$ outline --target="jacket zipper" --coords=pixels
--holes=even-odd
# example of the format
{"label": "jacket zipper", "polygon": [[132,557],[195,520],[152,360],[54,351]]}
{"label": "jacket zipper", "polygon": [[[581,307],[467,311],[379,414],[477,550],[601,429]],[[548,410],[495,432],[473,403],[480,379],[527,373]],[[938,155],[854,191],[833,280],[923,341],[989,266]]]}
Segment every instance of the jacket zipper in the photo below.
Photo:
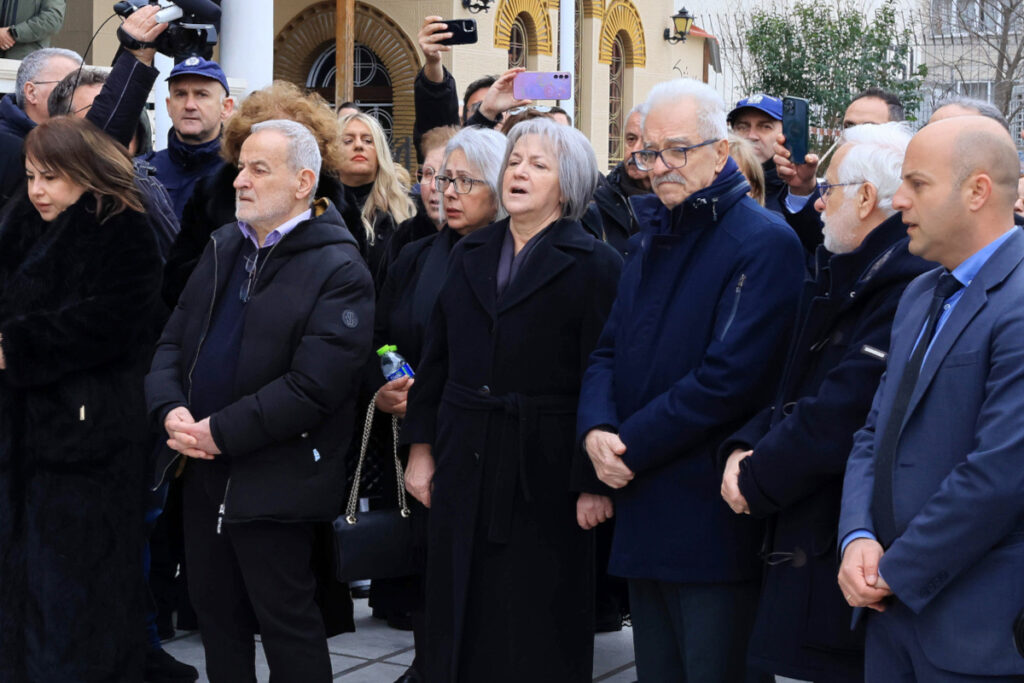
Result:
{"label": "jacket zipper", "polygon": [[737,313],[743,287],[744,287],[746,279],[745,273],[741,273],[735,289],[735,297],[732,309],[719,339],[724,339],[730,327],[734,320]]}
{"label": "jacket zipper", "polygon": [[[188,372],[187,377],[188,386],[187,395],[187,402],[191,405],[192,377],[193,373],[198,361],[199,354],[208,332],[216,299],[216,290],[218,273],[217,243],[215,238],[211,235],[214,251],[214,278],[207,318],[197,348],[196,353]],[[158,483],[152,490],[155,491],[163,484],[171,467],[178,461],[178,457],[171,460],[165,468]]]}
{"label": "jacket zipper", "polygon": [[218,510],[218,516],[216,530],[217,535],[220,535],[222,531],[222,525],[226,510],[226,501],[228,493],[230,489],[231,479],[229,475],[225,489],[224,496]]}
{"label": "jacket zipper", "polygon": [[[226,503],[231,483],[231,477],[229,476],[226,484],[223,498],[218,510],[218,516],[216,530],[216,534],[221,535],[223,522],[226,512]],[[264,262],[256,272],[251,285],[250,297],[255,293],[258,280],[267,263],[276,249],[287,236],[287,234],[271,247]],[[190,374],[190,392],[191,390],[191,372]],[[211,316],[212,314],[212,303],[211,305]],[[203,337],[205,339],[205,331]],[[202,343],[202,338],[200,344]]]}

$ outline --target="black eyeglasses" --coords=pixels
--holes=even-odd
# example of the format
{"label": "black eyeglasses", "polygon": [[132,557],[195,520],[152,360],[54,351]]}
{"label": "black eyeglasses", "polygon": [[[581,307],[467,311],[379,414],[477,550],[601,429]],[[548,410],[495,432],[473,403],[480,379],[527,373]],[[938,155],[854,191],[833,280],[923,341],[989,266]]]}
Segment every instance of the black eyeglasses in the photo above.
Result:
{"label": "black eyeglasses", "polygon": [[439,193],[444,193],[449,185],[454,183],[455,190],[456,194],[467,194],[471,192],[476,184],[486,184],[486,181],[467,177],[457,177],[453,178],[439,175],[434,177],[435,188]]}
{"label": "black eyeglasses", "polygon": [[416,178],[418,182],[422,182],[431,183],[436,176],[437,170],[429,166],[424,166],[417,170]]}
{"label": "black eyeglasses", "polygon": [[823,199],[827,199],[834,188],[839,187],[855,185],[861,185],[865,181],[855,181],[857,182],[837,183],[831,183],[823,182],[818,184],[818,187],[820,195]]}
{"label": "black eyeglasses", "polygon": [[639,170],[647,172],[654,170],[657,159],[661,159],[662,163],[669,169],[677,169],[685,166],[688,159],[687,155],[689,151],[712,144],[719,141],[719,139],[709,139],[694,145],[668,148],[661,150],[652,150],[646,149],[633,152],[631,156],[635,164]]}

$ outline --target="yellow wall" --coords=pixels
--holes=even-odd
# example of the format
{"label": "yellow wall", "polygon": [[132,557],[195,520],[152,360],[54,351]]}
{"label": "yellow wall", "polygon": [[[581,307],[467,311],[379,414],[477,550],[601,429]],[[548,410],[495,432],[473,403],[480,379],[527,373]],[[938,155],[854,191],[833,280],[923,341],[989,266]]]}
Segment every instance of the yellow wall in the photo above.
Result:
{"label": "yellow wall", "polygon": [[[495,25],[499,0],[488,12],[471,14],[461,6],[461,0],[364,0],[390,16],[414,42],[424,16],[434,14],[447,18],[475,18],[478,24],[479,40],[475,45],[458,46],[443,57],[444,64],[454,75],[461,91],[468,83],[484,75],[501,73],[507,66],[507,54],[503,49],[494,47]],[[652,86],[661,81],[682,76],[702,78],[703,40],[692,38],[681,44],[670,44],[663,40],[662,33],[671,24],[670,17],[677,9],[678,0],[632,0],[642,24],[646,56],[644,68],[627,68],[623,107],[627,110],[644,99]],[[592,141],[600,164],[607,162],[609,66],[599,62],[603,14],[610,6],[626,0],[586,0],[590,16],[584,20],[583,49],[582,116],[577,125]],[[109,0],[78,0],[70,3],[65,27],[55,38],[55,45],[83,51],[93,31],[111,13]],[[533,54],[528,59],[531,70],[553,71],[558,69],[558,12],[556,0],[548,0],[548,13],[552,35],[552,55]],[[91,63],[105,65],[110,63],[117,45],[115,35],[117,19],[107,24],[96,41]],[[274,27],[276,35],[302,10],[312,4],[314,0],[276,0],[274,4]]]}

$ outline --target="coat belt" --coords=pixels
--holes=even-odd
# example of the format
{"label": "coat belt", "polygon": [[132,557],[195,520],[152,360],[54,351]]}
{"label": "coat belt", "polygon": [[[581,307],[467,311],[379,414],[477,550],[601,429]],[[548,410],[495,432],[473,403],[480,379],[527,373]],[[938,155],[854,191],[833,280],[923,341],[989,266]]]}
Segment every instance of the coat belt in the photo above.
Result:
{"label": "coat belt", "polygon": [[441,400],[466,410],[503,414],[494,491],[488,527],[488,540],[497,543],[507,543],[509,539],[516,488],[520,488],[525,501],[532,501],[526,468],[530,438],[537,430],[539,417],[543,415],[572,415],[576,413],[579,398],[575,395],[527,395],[519,393],[493,395],[487,386],[474,388],[448,380]]}

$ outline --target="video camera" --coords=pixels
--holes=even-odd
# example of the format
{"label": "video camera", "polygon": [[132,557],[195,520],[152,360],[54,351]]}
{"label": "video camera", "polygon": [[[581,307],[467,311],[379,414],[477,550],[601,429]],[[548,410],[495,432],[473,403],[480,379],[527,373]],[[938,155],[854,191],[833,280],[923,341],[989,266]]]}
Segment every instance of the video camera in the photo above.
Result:
{"label": "video camera", "polygon": [[220,19],[221,13],[220,7],[209,0],[124,0],[115,4],[113,9],[116,14],[125,18],[146,5],[157,5],[162,8],[156,15],[157,23],[169,23],[168,28],[157,38],[153,45],[157,51],[175,59],[181,59],[193,56],[203,56],[208,58],[218,39],[216,24]]}

